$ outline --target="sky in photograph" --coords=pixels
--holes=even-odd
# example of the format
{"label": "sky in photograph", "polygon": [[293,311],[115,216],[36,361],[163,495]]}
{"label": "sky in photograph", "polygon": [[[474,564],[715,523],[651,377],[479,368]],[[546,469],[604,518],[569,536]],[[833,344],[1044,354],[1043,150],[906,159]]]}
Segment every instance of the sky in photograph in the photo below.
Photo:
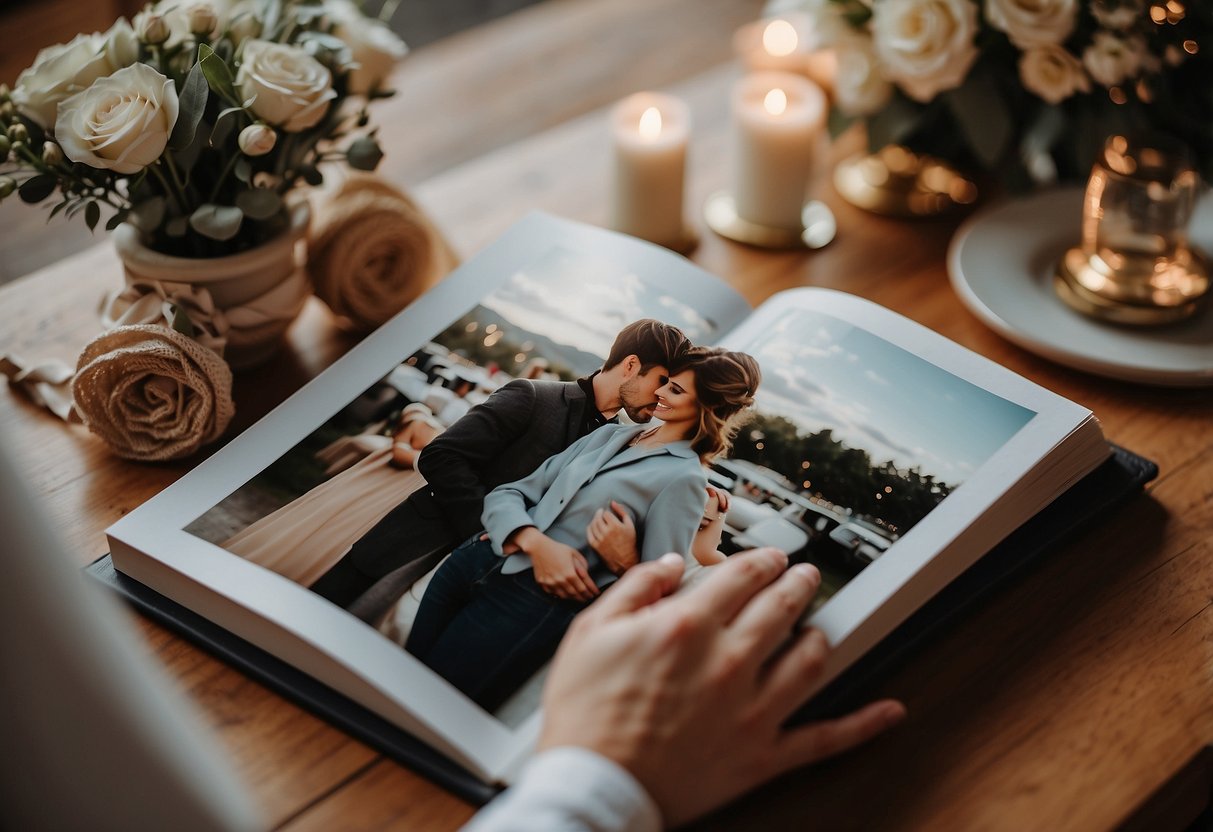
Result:
{"label": "sky in photograph", "polygon": [[1035,415],[1031,411],[989,393],[872,334],[831,317],[804,310],[786,311],[751,350],[765,372],[757,400],[761,410],[790,418],[808,433],[831,428],[835,437],[851,447],[867,450],[875,464],[891,460],[901,469],[916,467],[955,487],[962,482]]}
{"label": "sky in photograph", "polygon": [[693,342],[700,343],[713,339],[716,326],[688,305],[650,285],[618,263],[556,247],[523,270],[513,275],[504,285],[483,301],[483,305],[515,325],[604,358],[620,329],[637,319],[655,318],[680,327]]}

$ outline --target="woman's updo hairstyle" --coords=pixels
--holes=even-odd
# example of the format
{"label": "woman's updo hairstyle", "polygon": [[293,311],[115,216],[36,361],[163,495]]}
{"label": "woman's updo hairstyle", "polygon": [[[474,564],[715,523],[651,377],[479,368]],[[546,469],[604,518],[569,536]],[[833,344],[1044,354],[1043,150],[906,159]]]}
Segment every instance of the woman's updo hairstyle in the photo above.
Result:
{"label": "woman's updo hairstyle", "polygon": [[676,367],[671,369],[672,374],[689,369],[693,374],[696,396],[700,406],[699,422],[691,436],[692,447],[705,464],[728,451],[738,431],[750,415],[747,410],[754,402],[754,394],[761,380],[761,372],[755,359],[748,354],[715,348],[696,347],[688,350]]}

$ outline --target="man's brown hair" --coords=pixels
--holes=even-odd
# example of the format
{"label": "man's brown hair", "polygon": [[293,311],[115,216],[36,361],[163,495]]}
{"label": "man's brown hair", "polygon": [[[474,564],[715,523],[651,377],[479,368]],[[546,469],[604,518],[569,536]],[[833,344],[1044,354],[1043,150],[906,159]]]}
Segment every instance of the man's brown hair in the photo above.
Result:
{"label": "man's brown hair", "polygon": [[691,345],[689,340],[678,328],[654,319],[642,319],[625,326],[617,336],[602,369],[608,370],[619,364],[629,355],[636,355],[641,363],[641,374],[647,373],[654,366],[670,367],[679,362]]}

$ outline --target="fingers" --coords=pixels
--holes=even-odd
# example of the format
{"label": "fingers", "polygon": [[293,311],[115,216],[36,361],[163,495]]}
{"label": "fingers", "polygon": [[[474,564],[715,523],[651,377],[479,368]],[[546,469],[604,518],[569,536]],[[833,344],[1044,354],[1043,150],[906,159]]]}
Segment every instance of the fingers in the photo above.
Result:
{"label": "fingers", "polygon": [[571,579],[574,595],[578,600],[588,601],[593,599],[601,592],[589,575],[583,558],[580,563],[576,564]]}
{"label": "fingers", "polygon": [[790,636],[795,623],[802,615],[820,585],[821,579],[820,572],[811,564],[798,564],[785,572],[779,579],[761,591],[737,616],[731,628],[732,636],[742,645],[741,650],[757,664],[766,661],[779,645]]}
{"label": "fingers", "polygon": [[655,561],[640,564],[627,571],[591,608],[591,615],[600,618],[610,618],[630,613],[652,604],[676,591],[682,576],[684,561],[679,554],[670,553]]}
{"label": "fingers", "polygon": [[729,624],[742,608],[761,590],[777,578],[787,567],[787,555],[780,551],[772,548],[761,548],[740,553],[728,558],[726,562],[714,568],[705,580],[686,594],[686,601],[722,624]]}
{"label": "fingers", "polygon": [[[610,503],[610,507],[618,519],[618,522],[625,527],[632,528],[634,525],[630,512],[621,504],[613,500]],[[611,517],[610,520],[615,520],[615,517]]]}
{"label": "fingers", "polygon": [[841,718],[813,723],[785,732],[778,742],[776,757],[777,770],[770,773],[772,775],[837,755],[869,740],[901,721],[907,715],[904,705],[894,700],[880,700]]}

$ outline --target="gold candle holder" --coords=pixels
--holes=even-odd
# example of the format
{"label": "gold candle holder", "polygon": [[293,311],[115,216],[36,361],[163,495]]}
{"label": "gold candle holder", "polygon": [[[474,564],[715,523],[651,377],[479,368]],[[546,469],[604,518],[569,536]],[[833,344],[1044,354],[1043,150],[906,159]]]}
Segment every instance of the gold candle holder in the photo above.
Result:
{"label": "gold candle holder", "polygon": [[907,218],[936,216],[959,206],[974,203],[978,194],[975,184],[949,165],[931,156],[915,153],[900,145],[889,145],[872,154],[861,154],[847,158],[836,165],[833,179],[837,192],[852,205],[882,215]]}
{"label": "gold candle holder", "polygon": [[1182,145],[1164,136],[1134,137],[1119,135],[1109,138],[1093,169],[1084,197],[1081,244],[1066,251],[1056,268],[1054,288],[1063,301],[1080,312],[1102,320],[1129,325],[1159,325],[1192,317],[1209,293],[1209,270],[1205,256],[1188,245],[1188,229],[1201,180]]}
{"label": "gold candle holder", "polygon": [[794,229],[769,226],[744,219],[738,215],[735,199],[727,190],[713,193],[705,202],[704,211],[705,220],[710,229],[721,236],[734,241],[762,248],[777,249],[820,249],[835,238],[837,227],[833,212],[823,202],[811,200],[802,207],[800,227]]}

